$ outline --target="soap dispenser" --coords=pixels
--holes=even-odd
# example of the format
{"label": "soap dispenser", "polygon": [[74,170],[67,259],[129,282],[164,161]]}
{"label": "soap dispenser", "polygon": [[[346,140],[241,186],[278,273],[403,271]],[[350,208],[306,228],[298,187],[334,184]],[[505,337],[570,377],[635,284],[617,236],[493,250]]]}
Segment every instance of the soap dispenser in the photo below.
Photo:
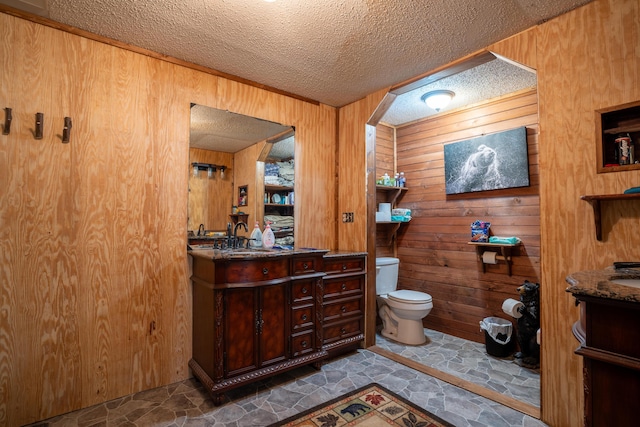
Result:
{"label": "soap dispenser", "polygon": [[262,247],[262,243],[263,235],[262,231],[260,229],[258,221],[256,221],[255,224],[254,228],[250,236],[249,246],[253,248],[257,248]]}
{"label": "soap dispenser", "polygon": [[275,236],[270,226],[270,222],[267,222],[267,224],[264,231],[262,235],[262,243],[265,248],[269,249],[273,247],[275,243]]}

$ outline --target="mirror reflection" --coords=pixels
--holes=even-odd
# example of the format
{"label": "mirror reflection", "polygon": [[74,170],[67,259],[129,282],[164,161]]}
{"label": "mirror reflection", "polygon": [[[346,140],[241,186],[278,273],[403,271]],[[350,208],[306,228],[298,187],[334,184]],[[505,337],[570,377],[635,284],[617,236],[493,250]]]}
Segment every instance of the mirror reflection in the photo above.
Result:
{"label": "mirror reflection", "polygon": [[275,233],[277,245],[294,245],[293,222],[294,190],[294,127],[196,104],[191,104],[189,163],[188,236],[190,244],[227,244],[230,236],[236,236],[238,241],[243,245],[257,222],[262,231],[268,220]]}

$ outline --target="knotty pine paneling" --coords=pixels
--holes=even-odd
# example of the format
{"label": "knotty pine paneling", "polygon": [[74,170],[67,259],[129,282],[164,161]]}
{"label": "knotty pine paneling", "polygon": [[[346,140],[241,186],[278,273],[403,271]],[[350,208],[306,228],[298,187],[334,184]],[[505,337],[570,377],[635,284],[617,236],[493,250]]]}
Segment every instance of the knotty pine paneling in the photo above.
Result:
{"label": "knotty pine paneling", "polygon": [[[336,249],[336,109],[295,99],[111,45],[108,40],[91,40],[0,12],[0,105],[14,109],[10,135],[0,135],[0,274],[2,309],[0,359],[0,425],[24,425],[49,417],[188,378],[191,353],[191,293],[189,259],[186,250],[187,223],[190,102],[296,126],[296,242],[302,246]],[[44,112],[44,139],[35,141],[32,132],[35,113]],[[60,139],[65,115],[73,119],[70,144],[62,144]]]}
{"label": "knotty pine paneling", "polygon": [[[412,210],[412,221],[400,228],[397,238],[397,255],[400,260],[399,287],[426,292],[433,296],[434,308],[424,320],[425,327],[479,342],[484,342],[484,335],[477,326],[484,317],[493,316],[506,317],[500,308],[505,298],[518,298],[516,287],[526,279],[539,283],[540,271],[540,215],[537,158],[538,144],[537,99],[535,90],[529,90],[468,108],[405,125],[396,129],[397,168],[406,173],[408,190],[399,201],[398,206]],[[449,143],[505,130],[526,125],[531,183],[530,187],[450,196],[445,195],[443,145]],[[511,277],[504,263],[486,266],[486,274],[478,262],[475,248],[467,244],[470,239],[470,225],[476,218],[492,222],[491,230],[494,235],[519,236],[525,244],[514,253]],[[389,249],[383,246],[379,252],[388,253]]]}

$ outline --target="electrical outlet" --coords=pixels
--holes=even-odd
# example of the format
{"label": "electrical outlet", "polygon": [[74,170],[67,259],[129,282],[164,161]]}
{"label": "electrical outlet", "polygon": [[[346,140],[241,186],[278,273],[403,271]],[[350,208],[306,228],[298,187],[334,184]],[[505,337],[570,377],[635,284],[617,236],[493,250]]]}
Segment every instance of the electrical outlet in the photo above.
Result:
{"label": "electrical outlet", "polygon": [[354,213],[352,212],[344,212],[342,215],[342,219],[344,223],[353,223],[354,219]]}

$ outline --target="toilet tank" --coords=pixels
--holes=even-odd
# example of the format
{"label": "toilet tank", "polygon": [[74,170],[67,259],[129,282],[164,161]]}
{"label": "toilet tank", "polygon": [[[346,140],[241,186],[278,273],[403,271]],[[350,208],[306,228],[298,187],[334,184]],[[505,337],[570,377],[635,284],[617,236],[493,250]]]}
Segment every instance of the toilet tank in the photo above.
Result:
{"label": "toilet tank", "polygon": [[397,286],[399,259],[390,257],[381,257],[376,259],[376,295],[383,295],[396,290]]}

